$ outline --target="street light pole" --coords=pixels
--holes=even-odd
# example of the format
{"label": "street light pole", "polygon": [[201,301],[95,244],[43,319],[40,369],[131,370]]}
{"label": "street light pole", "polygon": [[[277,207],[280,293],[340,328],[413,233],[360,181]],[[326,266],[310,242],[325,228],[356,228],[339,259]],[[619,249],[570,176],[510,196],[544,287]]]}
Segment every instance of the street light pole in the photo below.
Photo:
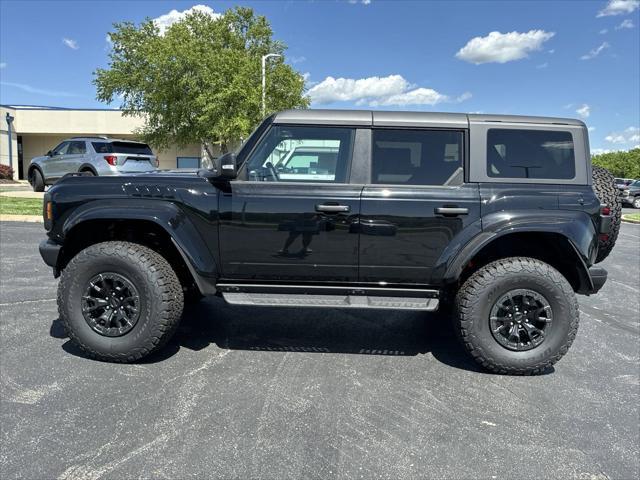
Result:
{"label": "street light pole", "polygon": [[281,57],[281,55],[272,53],[262,56],[262,116],[264,117],[266,114],[266,61],[270,58]]}

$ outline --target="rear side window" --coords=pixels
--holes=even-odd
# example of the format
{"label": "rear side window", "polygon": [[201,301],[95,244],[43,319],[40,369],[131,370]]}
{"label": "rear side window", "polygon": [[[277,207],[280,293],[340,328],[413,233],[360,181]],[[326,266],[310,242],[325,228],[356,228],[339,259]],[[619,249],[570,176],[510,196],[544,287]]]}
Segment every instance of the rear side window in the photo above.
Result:
{"label": "rear side window", "polygon": [[93,147],[97,153],[120,153],[125,154],[148,155],[154,155],[151,149],[147,144],[135,142],[92,142]]}
{"label": "rear side window", "polygon": [[573,138],[571,132],[561,131],[529,130],[518,129],[489,129],[487,135],[487,176],[495,178],[563,179],[571,179],[575,177],[575,160]]}
{"label": "rear side window", "polygon": [[372,183],[377,184],[436,185],[457,185],[462,183],[463,132],[457,131],[431,130],[401,130],[385,129],[373,131],[372,172]]}
{"label": "rear side window", "polygon": [[67,152],[69,154],[84,154],[86,153],[86,149],[85,142],[83,141],[71,141],[70,143],[69,141],[69,146]]}

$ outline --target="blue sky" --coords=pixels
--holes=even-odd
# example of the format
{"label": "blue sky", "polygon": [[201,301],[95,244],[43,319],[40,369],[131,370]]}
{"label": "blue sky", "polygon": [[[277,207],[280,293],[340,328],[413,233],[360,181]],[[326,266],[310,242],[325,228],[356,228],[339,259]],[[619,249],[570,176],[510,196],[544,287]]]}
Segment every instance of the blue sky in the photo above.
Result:
{"label": "blue sky", "polygon": [[29,104],[91,108],[118,108],[118,104],[104,105],[96,101],[91,72],[108,64],[108,44],[105,37],[115,21],[141,22],[146,16],[170,23],[196,4],[215,14],[236,5],[250,6],[270,20],[276,37],[288,44],[287,61],[307,77],[314,108],[364,108],[547,115],[582,118],[591,128],[591,149],[627,149],[640,144],[640,9],[638,0],[502,1],[410,1],[350,0],[213,2],[196,1],[0,1],[0,104]]}

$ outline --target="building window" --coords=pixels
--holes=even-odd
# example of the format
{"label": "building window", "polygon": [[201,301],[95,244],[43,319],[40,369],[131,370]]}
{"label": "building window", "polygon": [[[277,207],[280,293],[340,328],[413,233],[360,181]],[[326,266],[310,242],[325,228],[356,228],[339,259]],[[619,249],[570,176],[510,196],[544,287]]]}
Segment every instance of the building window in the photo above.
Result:
{"label": "building window", "polygon": [[200,168],[200,158],[198,157],[177,157],[177,167],[178,169],[185,168]]}

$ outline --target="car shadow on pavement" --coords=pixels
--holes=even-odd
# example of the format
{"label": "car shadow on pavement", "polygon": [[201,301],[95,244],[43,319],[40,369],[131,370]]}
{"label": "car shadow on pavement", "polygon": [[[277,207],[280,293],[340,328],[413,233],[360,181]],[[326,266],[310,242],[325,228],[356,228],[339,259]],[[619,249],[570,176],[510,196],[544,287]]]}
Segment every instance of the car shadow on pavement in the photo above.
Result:
{"label": "car shadow on pavement", "polygon": [[[456,368],[478,372],[484,372],[469,356],[460,345],[454,334],[449,317],[443,313],[379,310],[319,309],[232,306],[217,298],[210,298],[185,307],[180,327],[174,336],[164,348],[144,359],[138,363],[153,363],[160,362],[174,355],[182,348],[199,351],[214,343],[218,348],[233,350],[318,353],[337,353],[363,355],[412,356],[429,353],[440,362]],[[67,338],[58,319],[52,323],[50,335],[56,338]],[[87,357],[70,340],[61,347],[68,353],[82,357]]]}

